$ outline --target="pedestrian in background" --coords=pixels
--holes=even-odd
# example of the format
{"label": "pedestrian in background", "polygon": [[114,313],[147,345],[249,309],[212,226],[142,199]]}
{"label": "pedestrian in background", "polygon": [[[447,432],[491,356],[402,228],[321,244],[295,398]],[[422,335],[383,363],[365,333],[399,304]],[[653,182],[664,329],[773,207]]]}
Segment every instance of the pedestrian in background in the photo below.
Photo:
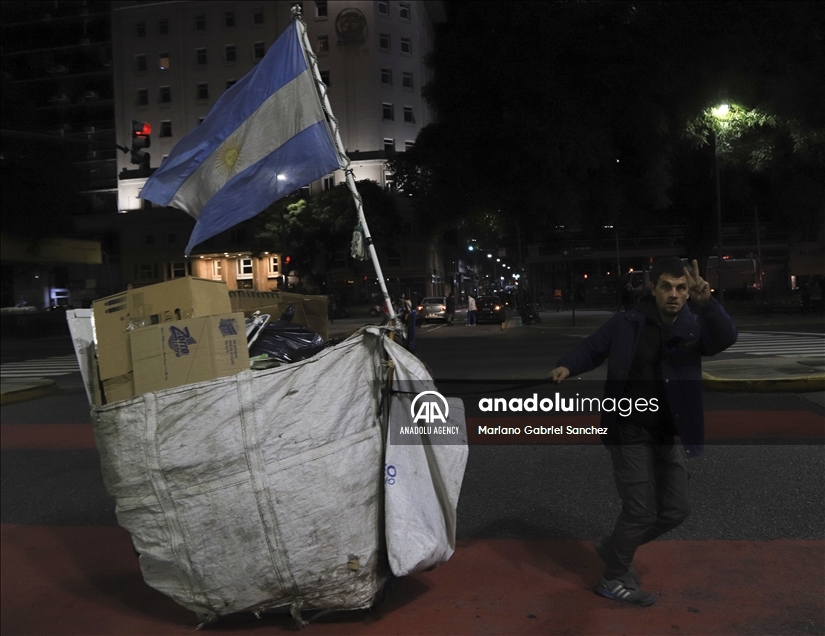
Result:
{"label": "pedestrian in background", "polygon": [[455,312],[455,299],[454,294],[452,291],[448,296],[446,300],[447,322],[447,326],[452,326],[454,320]]}
{"label": "pedestrian in background", "polygon": [[467,326],[475,326],[477,323],[477,307],[475,298],[471,295],[468,295],[468,309]]}
{"label": "pedestrian in background", "polygon": [[[602,438],[610,453],[614,477],[622,508],[611,534],[594,542],[594,548],[605,564],[604,574],[595,589],[597,594],[628,604],[646,606],[655,603],[655,597],[641,588],[639,576],[631,564],[637,548],[682,524],[691,511],[686,458],[700,456],[704,446],[701,356],[717,354],[736,342],[737,330],[728,314],[711,295],[708,283],[700,277],[696,259],[690,271],[678,257],[657,260],[650,274],[652,293],[642,297],[634,309],[616,314],[577,348],[560,359],[549,377],[555,383],[591,370],[608,360],[605,398],[627,398],[640,407],[621,417],[614,411],[601,413],[601,427],[608,431]],[[641,401],[651,407],[642,410]]]}

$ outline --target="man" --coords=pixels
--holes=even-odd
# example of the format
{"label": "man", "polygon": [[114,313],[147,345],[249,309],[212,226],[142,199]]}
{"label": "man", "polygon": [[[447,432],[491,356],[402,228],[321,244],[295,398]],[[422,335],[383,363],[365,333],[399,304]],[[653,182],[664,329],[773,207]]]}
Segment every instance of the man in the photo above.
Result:
{"label": "man", "polygon": [[475,326],[477,323],[477,306],[475,298],[472,295],[468,295],[468,301],[467,326]]}
{"label": "man", "polygon": [[611,535],[594,542],[594,547],[606,566],[601,580],[595,588],[597,594],[628,604],[646,606],[655,603],[655,597],[641,588],[638,574],[631,564],[637,548],[680,525],[691,511],[686,458],[698,456],[703,451],[704,437],[701,379],[701,356],[719,353],[737,341],[737,331],[728,314],[711,296],[708,283],[700,277],[697,261],[693,260],[691,272],[678,257],[656,261],[650,275],[652,294],[642,297],[634,309],[614,316],[575,350],[560,359],[549,378],[555,382],[592,370],[608,359],[605,398],[655,401],[658,409],[635,410],[627,417],[603,411],[601,426],[608,431],[602,438],[610,452],[617,489],[622,502],[622,508]]}

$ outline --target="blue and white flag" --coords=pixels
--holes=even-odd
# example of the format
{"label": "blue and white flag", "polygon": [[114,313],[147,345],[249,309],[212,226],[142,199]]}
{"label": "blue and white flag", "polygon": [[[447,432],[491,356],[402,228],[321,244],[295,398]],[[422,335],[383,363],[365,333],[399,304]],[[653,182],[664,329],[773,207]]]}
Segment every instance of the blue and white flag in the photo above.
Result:
{"label": "blue and white flag", "polygon": [[176,207],[196,218],[197,222],[186,248],[187,256],[195,245],[261,212],[273,202],[341,167],[306,57],[300,42],[297,21],[293,23],[273,45],[255,69],[225,92],[202,123],[177,144],[158,170],[147,181],[139,196],[160,205]]}

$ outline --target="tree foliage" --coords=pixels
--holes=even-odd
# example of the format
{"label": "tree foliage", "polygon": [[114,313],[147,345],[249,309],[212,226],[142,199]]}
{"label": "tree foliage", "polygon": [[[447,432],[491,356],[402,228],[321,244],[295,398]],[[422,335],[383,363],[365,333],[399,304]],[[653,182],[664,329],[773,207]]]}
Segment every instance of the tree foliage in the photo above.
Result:
{"label": "tree foliage", "polygon": [[[353,229],[357,223],[357,213],[352,196],[346,184],[342,184],[306,199],[297,194],[275,202],[253,220],[253,239],[250,245],[255,253],[278,252],[292,256],[291,267],[297,270],[299,275],[306,276],[318,287],[322,286],[328,272],[332,269],[336,251],[349,253]],[[367,179],[356,183],[372,237],[383,245],[391,242],[398,225],[398,216],[395,200],[376,183]]]}
{"label": "tree foliage", "polygon": [[[425,92],[439,119],[421,131],[414,147],[392,163],[398,185],[419,198],[421,210],[438,223],[454,225],[497,216],[520,223],[536,234],[561,223],[586,229],[619,218],[628,223],[664,218],[668,209],[685,210],[677,200],[692,172],[712,169],[712,157],[701,151],[716,123],[709,119],[708,108],[722,102],[735,104],[737,115],[719,137],[728,168],[780,174],[790,165],[822,166],[825,65],[821,4],[809,2],[618,2],[451,2],[451,18],[439,34],[430,61],[435,76]],[[808,186],[823,190],[814,178]]]}

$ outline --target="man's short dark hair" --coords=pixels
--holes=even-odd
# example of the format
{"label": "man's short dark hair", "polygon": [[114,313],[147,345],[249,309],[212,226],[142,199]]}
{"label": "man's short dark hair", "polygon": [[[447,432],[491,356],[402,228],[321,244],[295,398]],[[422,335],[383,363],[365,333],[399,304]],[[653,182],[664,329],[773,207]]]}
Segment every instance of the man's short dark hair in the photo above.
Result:
{"label": "man's short dark hair", "polygon": [[650,272],[650,278],[651,284],[655,287],[661,274],[667,274],[675,278],[680,278],[684,276],[683,268],[686,266],[682,259],[675,257],[666,257],[655,260]]}

